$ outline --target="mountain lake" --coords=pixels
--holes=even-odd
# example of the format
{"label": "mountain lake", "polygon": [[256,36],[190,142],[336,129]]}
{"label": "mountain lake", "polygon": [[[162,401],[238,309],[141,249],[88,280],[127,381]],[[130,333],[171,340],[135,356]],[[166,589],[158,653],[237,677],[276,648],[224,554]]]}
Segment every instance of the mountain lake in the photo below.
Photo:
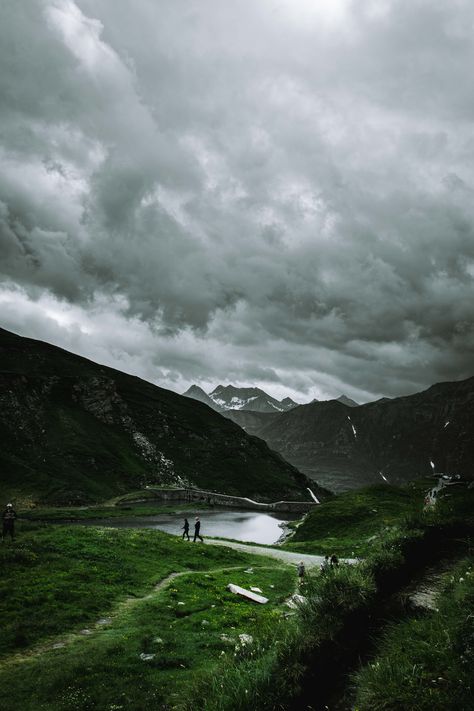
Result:
{"label": "mountain lake", "polygon": [[[279,512],[266,513],[255,511],[221,508],[207,510],[200,510],[196,512],[201,521],[201,536],[207,536],[229,538],[244,542],[250,542],[262,544],[275,544],[285,532],[285,524],[289,521],[301,518],[301,514],[286,512]],[[105,518],[77,521],[77,525],[93,525],[122,528],[147,528],[156,529],[176,535],[182,535],[182,529],[185,515],[190,523],[189,535],[192,539],[194,532],[195,512],[168,513],[138,517]]]}

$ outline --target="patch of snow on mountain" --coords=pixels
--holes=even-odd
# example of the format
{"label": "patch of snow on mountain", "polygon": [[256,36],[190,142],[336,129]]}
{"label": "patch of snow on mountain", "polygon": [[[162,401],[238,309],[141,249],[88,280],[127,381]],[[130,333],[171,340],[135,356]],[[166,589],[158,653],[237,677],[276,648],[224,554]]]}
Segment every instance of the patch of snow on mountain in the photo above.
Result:
{"label": "patch of snow on mountain", "polygon": [[320,504],[320,502],[319,500],[310,488],[307,487],[307,489],[309,492],[312,498],[315,502],[315,503]]}
{"label": "patch of snow on mountain", "polygon": [[214,403],[220,407],[226,407],[226,402],[220,398],[216,397],[211,394],[210,396]]}
{"label": "patch of snow on mountain", "polygon": [[383,480],[388,483],[388,480],[386,476],[380,471],[379,473]]}
{"label": "patch of snow on mountain", "polygon": [[448,421],[445,422],[444,428],[446,428],[450,423],[449,419]]}
{"label": "patch of snow on mountain", "polygon": [[354,425],[351,420],[350,416],[347,416],[348,419],[351,425],[353,432],[355,438],[357,439],[357,431]]}
{"label": "patch of snow on mountain", "polygon": [[433,461],[431,460],[430,459],[430,464],[433,470],[435,469],[435,465]]}

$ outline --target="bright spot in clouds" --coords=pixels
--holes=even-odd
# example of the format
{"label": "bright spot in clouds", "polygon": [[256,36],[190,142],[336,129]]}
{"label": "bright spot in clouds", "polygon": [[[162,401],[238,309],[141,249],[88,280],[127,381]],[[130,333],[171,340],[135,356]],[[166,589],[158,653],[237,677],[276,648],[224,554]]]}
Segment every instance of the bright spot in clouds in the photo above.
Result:
{"label": "bright spot in clouds", "polygon": [[42,0],[4,3],[0,28],[0,159],[0,324],[17,332],[42,339],[180,391],[195,382],[207,390],[219,383],[260,386],[279,399],[288,395],[301,402],[346,394],[358,401],[412,393],[436,382],[469,377],[474,359],[474,128],[471,120],[474,90],[466,69],[474,59],[474,6],[466,2],[381,0],[242,0],[235,4],[213,0],[122,0]]}

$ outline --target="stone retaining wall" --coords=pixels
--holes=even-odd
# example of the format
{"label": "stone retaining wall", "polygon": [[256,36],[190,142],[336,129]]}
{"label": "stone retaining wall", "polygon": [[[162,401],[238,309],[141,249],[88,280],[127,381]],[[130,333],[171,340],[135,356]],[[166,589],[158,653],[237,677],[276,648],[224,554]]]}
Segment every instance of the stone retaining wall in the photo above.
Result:
{"label": "stone retaining wall", "polygon": [[[306,513],[318,505],[314,502],[304,502],[282,501],[267,503],[257,502],[245,497],[232,496],[203,490],[187,488],[159,488],[147,487],[147,491],[153,493],[159,501],[184,501],[205,503],[211,506],[216,505],[253,510],[272,511],[282,511],[300,513]],[[127,500],[127,504],[135,503],[139,501],[149,501],[149,499],[139,499],[139,497],[135,500]]]}

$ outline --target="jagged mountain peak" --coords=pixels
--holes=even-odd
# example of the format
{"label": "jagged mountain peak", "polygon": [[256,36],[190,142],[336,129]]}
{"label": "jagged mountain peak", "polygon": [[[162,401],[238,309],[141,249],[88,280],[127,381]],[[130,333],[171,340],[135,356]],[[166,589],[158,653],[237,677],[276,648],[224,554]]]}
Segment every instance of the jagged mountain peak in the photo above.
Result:
{"label": "jagged mountain peak", "polygon": [[209,395],[199,386],[192,384],[188,389],[183,395],[203,403],[215,410],[220,411],[220,409]]}
{"label": "jagged mountain peak", "polygon": [[344,394],[342,394],[337,398],[335,398],[336,401],[341,402],[341,403],[350,407],[359,407],[359,403],[358,403]]}
{"label": "jagged mountain peak", "polygon": [[201,387],[194,384],[188,388],[188,390],[182,395],[190,397],[197,395],[201,395],[208,396],[205,392]]}
{"label": "jagged mountain peak", "polygon": [[198,386],[191,386],[184,395],[204,402],[215,409],[221,412],[225,412],[231,410],[250,410],[258,412],[285,412],[297,406],[297,403],[288,397],[281,401],[269,395],[263,390],[257,387],[240,387],[229,384],[225,385],[219,384],[208,394]]}

